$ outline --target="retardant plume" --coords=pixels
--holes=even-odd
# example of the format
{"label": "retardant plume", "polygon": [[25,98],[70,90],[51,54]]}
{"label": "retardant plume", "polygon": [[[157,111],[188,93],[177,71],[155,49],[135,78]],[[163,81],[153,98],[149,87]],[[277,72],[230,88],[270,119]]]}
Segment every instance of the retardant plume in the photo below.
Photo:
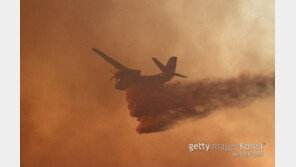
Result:
{"label": "retardant plume", "polygon": [[174,125],[178,120],[188,118],[195,117],[199,118],[207,115],[214,110],[223,107],[239,106],[241,107],[249,103],[256,98],[274,94],[274,75],[251,74],[243,73],[237,77],[224,80],[202,80],[185,84],[180,82],[172,84],[163,85],[159,85],[143,83],[139,83],[126,90],[126,97],[131,116],[138,118],[139,124],[136,130],[139,133],[147,133],[163,131],[168,129]]}

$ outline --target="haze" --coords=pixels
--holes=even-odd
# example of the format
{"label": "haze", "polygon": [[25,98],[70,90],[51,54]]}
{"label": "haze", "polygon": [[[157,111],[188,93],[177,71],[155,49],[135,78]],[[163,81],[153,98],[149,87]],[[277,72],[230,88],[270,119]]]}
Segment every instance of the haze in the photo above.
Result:
{"label": "haze", "polygon": [[[227,78],[236,76],[243,71],[249,71],[255,73],[274,73],[274,1],[263,0],[259,1],[253,0],[182,0],[139,1],[133,0],[104,1],[100,0],[48,0],[44,1],[27,0],[21,2],[21,166],[37,166],[42,167],[61,166],[66,167],[95,166],[137,166],[146,167],[155,166],[159,167],[174,166],[236,166],[274,166],[274,97],[259,99],[244,108],[229,108],[217,111],[206,118],[195,120],[185,120],[173,129],[160,133],[138,135],[135,131],[137,121],[129,115],[124,91],[115,90],[109,79],[111,75],[108,69],[114,69],[110,65],[97,57],[90,49],[96,47],[105,52],[125,65],[135,69],[141,69],[143,74],[154,74],[160,72],[150,58],[155,56],[164,63],[171,56],[178,56],[177,71],[190,77],[186,80],[174,78],[172,82],[180,81],[184,82],[207,78]],[[197,142],[218,143],[235,143],[239,142],[258,143],[266,142],[263,158],[233,158],[228,152],[188,152],[188,144]]]}

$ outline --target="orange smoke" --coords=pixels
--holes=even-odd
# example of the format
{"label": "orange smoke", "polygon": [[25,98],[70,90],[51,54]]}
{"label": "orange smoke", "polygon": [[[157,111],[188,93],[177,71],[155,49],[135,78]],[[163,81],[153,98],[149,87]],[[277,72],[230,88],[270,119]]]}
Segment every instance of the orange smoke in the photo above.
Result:
{"label": "orange smoke", "polygon": [[193,117],[201,117],[220,107],[227,107],[247,104],[256,98],[266,96],[274,93],[274,75],[259,75],[241,74],[239,77],[223,80],[203,80],[194,82],[187,84],[179,83],[164,85],[158,85],[146,83],[138,83],[126,90],[126,97],[131,116],[138,118],[139,124],[136,130],[139,133],[147,133],[163,131],[171,127],[177,120]]}
{"label": "orange smoke", "polygon": [[[132,69],[141,69],[144,76],[160,72],[149,57],[157,57],[162,63],[173,55],[178,57],[177,71],[188,76],[188,82],[211,78],[229,78],[236,77],[239,71],[262,72],[268,74],[274,72],[274,1],[266,0],[164,0],[158,1],[120,0],[116,1],[98,0],[47,0],[43,1],[33,0],[21,1],[21,114],[21,167],[98,167],[152,167],[194,167],[198,166],[207,167],[227,166],[232,167],[267,167],[274,166],[274,97],[258,98],[246,107],[228,107],[218,108],[202,119],[195,117],[179,120],[176,124],[167,124],[167,128],[174,125],[174,128],[163,133],[151,133],[147,135],[140,135],[134,131],[139,121],[129,115],[123,92],[116,91],[108,79],[110,75],[108,70],[112,66],[98,58],[89,47],[97,47],[106,52],[116,60]],[[234,158],[227,153],[219,152],[204,153],[200,152],[189,153],[186,145],[196,141],[204,141],[210,143],[234,143],[243,141],[254,143],[265,141],[267,145],[263,158]],[[175,77],[172,82],[186,81]],[[177,97],[191,97],[181,95]],[[171,98],[175,96],[165,96]]]}

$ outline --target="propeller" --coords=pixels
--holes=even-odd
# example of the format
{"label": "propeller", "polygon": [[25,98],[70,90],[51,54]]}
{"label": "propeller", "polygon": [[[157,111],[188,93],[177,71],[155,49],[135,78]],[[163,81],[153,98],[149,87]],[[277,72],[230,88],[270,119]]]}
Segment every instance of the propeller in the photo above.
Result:
{"label": "propeller", "polygon": [[115,74],[112,70],[108,70],[112,73],[112,78],[111,76],[110,81],[111,81],[115,78]]}

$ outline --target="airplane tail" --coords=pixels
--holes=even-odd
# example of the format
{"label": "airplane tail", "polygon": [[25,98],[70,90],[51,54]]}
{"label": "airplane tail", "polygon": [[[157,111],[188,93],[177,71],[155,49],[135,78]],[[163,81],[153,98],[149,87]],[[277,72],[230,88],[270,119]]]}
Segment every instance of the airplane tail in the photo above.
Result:
{"label": "airplane tail", "polygon": [[180,77],[187,78],[186,76],[176,73],[175,72],[177,60],[177,57],[172,57],[170,58],[165,66],[159,61],[154,56],[152,59],[158,67],[163,73],[174,73],[174,75]]}
{"label": "airplane tail", "polygon": [[167,72],[171,73],[175,73],[177,58],[178,57],[171,57],[168,61],[165,67]]}

